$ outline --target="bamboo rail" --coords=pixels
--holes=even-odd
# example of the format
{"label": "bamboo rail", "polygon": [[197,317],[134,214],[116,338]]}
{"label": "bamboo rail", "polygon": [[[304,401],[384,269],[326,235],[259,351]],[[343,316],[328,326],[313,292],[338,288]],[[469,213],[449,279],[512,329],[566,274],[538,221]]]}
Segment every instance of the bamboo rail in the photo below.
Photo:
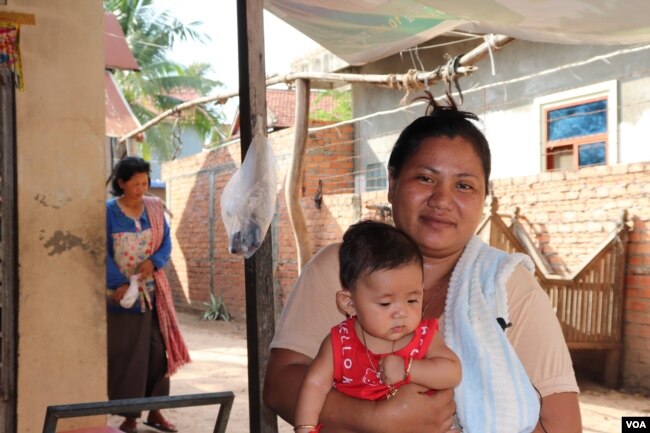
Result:
{"label": "bamboo rail", "polygon": [[[283,83],[292,83],[298,80],[315,80],[328,82],[363,83],[409,90],[417,86],[417,83],[429,83],[429,85],[441,80],[452,79],[452,75],[469,75],[478,69],[474,64],[482,59],[492,50],[498,50],[515,39],[511,37],[502,35],[494,35],[491,39],[482,43],[458,59],[458,65],[454,69],[450,63],[441,66],[432,71],[419,71],[413,70],[403,74],[363,74],[341,73],[299,72],[273,76],[266,79],[266,86]],[[159,114],[141,126],[129,132],[119,139],[119,143],[125,143],[127,139],[131,138],[156,125],[168,117],[188,109],[207,103],[216,103],[223,104],[230,98],[239,96],[239,91],[228,91],[216,95],[203,97],[181,103]]]}

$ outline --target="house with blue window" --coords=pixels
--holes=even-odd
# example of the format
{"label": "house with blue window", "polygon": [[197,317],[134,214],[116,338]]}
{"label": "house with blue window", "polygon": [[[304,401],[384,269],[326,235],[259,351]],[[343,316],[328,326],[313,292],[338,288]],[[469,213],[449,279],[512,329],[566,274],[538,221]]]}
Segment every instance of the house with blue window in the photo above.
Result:
{"label": "house with blue window", "polygon": [[[458,80],[463,102],[454,85],[450,87],[462,109],[474,112],[484,121],[482,127],[490,143],[493,154],[493,179],[535,175],[545,172],[570,170],[575,171],[588,166],[626,164],[650,160],[650,147],[646,144],[650,129],[650,45],[623,46],[555,44],[515,40],[479,63],[477,71]],[[357,124],[357,192],[385,189],[387,177],[386,164],[390,150],[402,128],[415,118],[424,114],[424,106],[418,103],[409,104],[419,93],[405,95],[404,91],[353,83],[353,117],[366,119]],[[430,71],[475,47],[477,43],[473,38],[451,32],[412,49],[359,66],[342,69],[337,72],[353,72],[365,74],[387,74],[414,69]],[[436,96],[443,96],[448,85],[437,82],[428,88]]]}
{"label": "house with blue window", "polygon": [[[458,83],[463,95],[462,107],[479,115],[485,122],[485,131],[492,147],[494,158],[493,179],[533,175],[561,170],[576,170],[589,166],[610,166],[650,160],[650,147],[643,143],[648,134],[650,41],[644,5],[638,4],[630,9],[575,0],[554,3],[484,1],[440,2],[411,2],[396,0],[376,2],[340,2],[328,5],[270,0],[266,6],[271,12],[311,37],[350,65],[342,66],[330,61],[331,53],[300,67],[301,71],[320,71],[324,65],[336,66],[328,71],[375,75],[395,75],[415,71],[433,71],[474,50],[482,43],[490,45],[489,53],[476,64],[478,70],[465,77],[461,71]],[[384,188],[386,156],[399,131],[415,117],[423,114],[423,107],[404,106],[417,95],[418,86],[386,86],[382,88],[360,82],[352,84],[353,117],[358,119],[356,171],[359,175],[356,193]],[[438,97],[449,89],[458,94],[456,86],[437,83],[429,88]],[[496,42],[501,34],[515,39],[502,45]],[[400,88],[408,87],[412,93],[405,94]]]}

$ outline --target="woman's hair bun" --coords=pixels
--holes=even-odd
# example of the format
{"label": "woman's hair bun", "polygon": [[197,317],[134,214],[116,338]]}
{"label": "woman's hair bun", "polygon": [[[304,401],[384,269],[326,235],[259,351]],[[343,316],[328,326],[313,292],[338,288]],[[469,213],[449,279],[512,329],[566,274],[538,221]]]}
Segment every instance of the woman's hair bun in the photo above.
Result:
{"label": "woman's hair bun", "polygon": [[480,121],[477,115],[471,112],[459,110],[453,97],[449,93],[445,93],[445,97],[446,103],[437,101],[433,94],[429,90],[425,90],[424,94],[414,99],[413,102],[418,101],[423,101],[427,103],[427,106],[425,112],[425,116],[441,119],[450,118],[463,118],[469,120]]}

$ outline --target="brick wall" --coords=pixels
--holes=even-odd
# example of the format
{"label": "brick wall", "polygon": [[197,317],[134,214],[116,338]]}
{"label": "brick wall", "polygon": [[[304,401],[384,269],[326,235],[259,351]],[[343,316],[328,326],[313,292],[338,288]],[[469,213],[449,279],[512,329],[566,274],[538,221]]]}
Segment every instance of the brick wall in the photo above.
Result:
{"label": "brick wall", "polygon": [[[551,173],[493,181],[493,189],[500,202],[500,213],[512,213],[518,205],[521,215],[528,220],[530,233],[558,272],[569,272],[577,268],[619,222],[623,209],[628,211],[631,230],[628,247],[625,318],[624,385],[631,389],[650,392],[650,191],[650,163],[587,168],[577,172]],[[227,238],[221,219],[219,203],[221,191],[239,163],[239,142],[163,165],[163,177],[167,183],[168,206],[172,213],[172,233],[174,245],[170,275],[177,306],[203,310],[201,303],[208,300],[211,284],[236,318],[243,319],[245,310],[243,259],[226,252]],[[354,135],[353,126],[322,130],[309,134],[301,201],[307,222],[314,252],[332,242],[339,241],[346,226],[364,217],[380,218],[379,211],[367,209],[369,204],[387,204],[386,190],[358,195],[353,193],[353,169]],[[281,307],[297,276],[295,243],[288,219],[284,197],[284,177],[289,165],[293,138],[291,129],[270,134],[276,157],[279,184],[277,214],[271,228],[274,238],[274,278],[277,289],[277,310]],[[317,209],[314,200],[318,185],[318,179],[322,180],[323,204]],[[213,219],[209,218],[211,181],[214,186]],[[214,262],[210,261],[210,234],[214,237]]]}
{"label": "brick wall", "polygon": [[[214,152],[205,152],[163,164],[163,175],[166,182],[167,206],[171,213],[171,231],[173,244],[169,277],[177,306],[204,309],[202,303],[209,301],[211,283],[216,295],[221,295],[227,306],[234,306],[236,311],[242,302],[238,292],[240,287],[243,295],[243,261],[236,257],[226,253],[227,240],[219,212],[220,193],[237,166],[235,162],[240,160],[239,146],[228,146]],[[213,184],[212,218],[210,218],[210,188]]]}
{"label": "brick wall", "polygon": [[[209,302],[211,286],[216,296],[221,296],[231,313],[242,319],[245,313],[244,262],[242,257],[230,254],[227,250],[227,235],[221,218],[220,199],[224,187],[239,165],[241,157],[239,142],[163,164],[162,175],[167,187],[167,205],[171,213],[171,227],[173,247],[169,275],[177,307],[204,310],[203,302]],[[350,204],[355,200],[351,194],[336,195],[334,199],[325,198],[320,209],[316,209],[314,199],[318,186],[318,178],[323,179],[322,192],[326,197],[329,193],[353,190],[354,144],[352,125],[322,130],[309,134],[305,159],[302,204],[314,238],[312,242],[314,251],[342,236],[341,228],[355,221],[358,213]],[[284,179],[289,166],[293,144],[293,129],[288,129],[272,133],[269,137],[276,157],[278,181],[277,214],[271,227],[274,238],[275,280],[279,285],[279,301],[290,290],[296,275],[295,245],[284,201]],[[212,204],[209,198],[212,184]]]}
{"label": "brick wall", "polygon": [[586,168],[573,172],[545,173],[535,176],[497,180],[493,182],[494,193],[499,199],[499,213],[512,213],[518,205],[521,214],[529,221],[529,231],[558,273],[566,273],[579,269],[581,264],[616,226],[621,219],[622,211],[627,209],[630,229],[627,254],[626,299],[624,318],[623,382],[626,387],[650,393],[650,162]]}

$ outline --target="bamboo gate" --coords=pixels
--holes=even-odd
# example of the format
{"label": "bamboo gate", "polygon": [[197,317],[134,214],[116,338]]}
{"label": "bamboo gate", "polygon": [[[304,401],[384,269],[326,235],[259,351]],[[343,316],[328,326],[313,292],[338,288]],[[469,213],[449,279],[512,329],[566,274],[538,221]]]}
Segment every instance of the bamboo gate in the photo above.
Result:
{"label": "bamboo gate", "polygon": [[[605,367],[603,374],[604,382],[610,387],[617,387],[620,379],[623,342],[623,321],[626,263],[626,249],[628,237],[627,215],[625,211],[617,225],[583,263],[569,275],[558,275],[537,248],[520,222],[519,207],[512,216],[497,214],[498,202],[494,197],[490,211],[482,221],[477,232],[491,245],[508,252],[518,252],[528,254],[535,264],[535,275],[541,286],[548,294],[559,321],[569,349],[605,350],[606,354]],[[504,218],[509,219],[509,224],[505,223]]]}

